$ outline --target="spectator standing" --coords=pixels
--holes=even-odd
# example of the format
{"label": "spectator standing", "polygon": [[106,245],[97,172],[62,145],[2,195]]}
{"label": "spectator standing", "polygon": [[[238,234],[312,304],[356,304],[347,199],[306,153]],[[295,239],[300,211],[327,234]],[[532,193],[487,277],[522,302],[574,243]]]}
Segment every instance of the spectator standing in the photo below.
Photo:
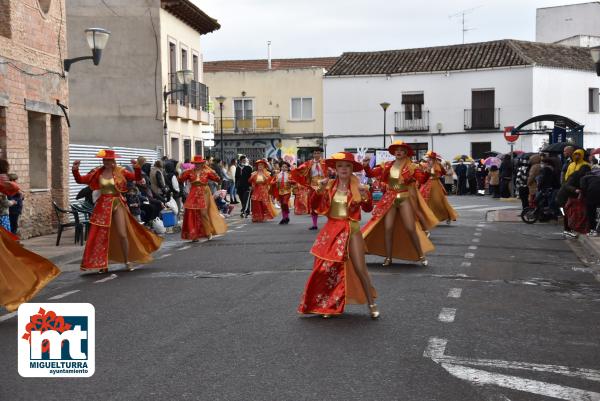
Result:
{"label": "spectator standing", "polygon": [[446,161],[444,164],[445,172],[446,170],[444,177],[444,183],[446,191],[449,195],[453,193],[454,179],[454,170],[450,162]]}
{"label": "spectator standing", "polygon": [[518,164],[516,177],[515,184],[516,192],[521,200],[523,209],[529,206],[529,188],[527,182],[529,166],[527,159],[519,159]]}
{"label": "spectator standing", "polygon": [[165,176],[163,168],[163,161],[157,160],[154,165],[150,170],[150,187],[155,197],[159,199],[161,202],[166,203],[168,196],[169,192],[165,180]]}
{"label": "spectator standing", "polygon": [[511,184],[513,172],[513,168],[511,159],[511,155],[504,155],[499,169],[500,179],[499,187],[500,197],[505,198],[511,197]]}
{"label": "spectator standing", "polygon": [[580,181],[580,185],[581,193],[585,202],[587,218],[589,223],[590,230],[588,236],[598,236],[597,229],[598,224],[596,211],[600,206],[600,169],[596,165],[592,167],[591,172],[582,177]]}
{"label": "spectator standing", "polygon": [[575,149],[574,146],[566,146],[563,150],[563,160],[560,177],[560,181],[561,185],[566,181],[567,177],[565,177],[568,167],[572,161],[572,155]]}
{"label": "spectator standing", "polygon": [[499,187],[500,180],[499,171],[498,167],[496,165],[492,165],[489,172],[487,176],[488,183],[490,195],[494,198],[500,198]]}
{"label": "spectator standing", "polygon": [[237,191],[240,197],[242,205],[241,214],[242,217],[246,217],[249,213],[249,209],[248,204],[249,198],[250,184],[249,180],[252,173],[252,167],[250,166],[246,156],[242,155],[240,158],[240,164],[236,170],[236,179]]}
{"label": "spectator standing", "polygon": [[230,204],[238,204],[237,195],[236,181],[237,163],[237,159],[233,158],[235,159],[231,159],[230,164],[228,170],[228,174],[231,179],[231,184],[229,187]]}
{"label": "spectator standing", "polygon": [[477,186],[477,190],[479,194],[484,195],[485,193],[485,182],[487,174],[487,171],[486,167],[483,162],[483,158],[478,161],[476,174]]}
{"label": "spectator standing", "polygon": [[473,159],[469,165],[467,169],[467,177],[469,189],[469,193],[472,195],[476,195],[477,193],[477,167],[476,163]]}
{"label": "spectator standing", "polygon": [[[12,204],[9,208],[9,217],[11,230],[12,234],[17,234],[18,226],[18,221],[21,214],[22,213],[24,196],[22,192],[18,191],[15,195],[9,196],[8,197]],[[9,181],[17,183],[18,178],[17,174],[9,173],[8,175]]]}
{"label": "spectator standing", "polygon": [[171,195],[176,202],[180,214],[182,210],[182,193],[180,185],[178,180],[179,174],[177,168],[178,162],[175,160],[169,160],[165,166],[165,181]]}
{"label": "spectator standing", "polygon": [[139,194],[140,192],[133,182],[129,182],[127,186],[129,190],[125,196],[127,203],[129,209],[131,213],[138,221],[142,221],[141,218],[141,199]]}
{"label": "spectator standing", "polygon": [[529,170],[527,175],[527,179],[526,183],[528,188],[528,204],[532,205],[538,190],[538,178],[541,172],[541,155],[537,154],[530,156],[529,161]]}
{"label": "spectator standing", "polygon": [[457,191],[457,195],[463,195],[467,193],[467,166],[464,165],[464,160],[460,159],[458,164],[455,168],[455,172],[457,176],[458,186]]}
{"label": "spectator standing", "polygon": [[585,205],[582,199],[578,199],[581,191],[580,182],[582,177],[591,171],[589,164],[585,160],[583,149],[577,149],[571,155],[572,161],[568,166],[564,176],[565,181],[558,192],[557,197],[557,201],[558,205],[564,208],[564,231],[563,233],[566,238],[573,238],[577,237],[577,232],[587,232],[587,218],[585,215]]}

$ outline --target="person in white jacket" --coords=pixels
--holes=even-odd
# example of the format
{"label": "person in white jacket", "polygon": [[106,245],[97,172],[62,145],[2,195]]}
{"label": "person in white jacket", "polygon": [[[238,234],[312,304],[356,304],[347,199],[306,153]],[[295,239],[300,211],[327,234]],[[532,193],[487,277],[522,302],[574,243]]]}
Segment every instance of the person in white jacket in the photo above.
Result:
{"label": "person in white jacket", "polygon": [[230,204],[238,204],[239,202],[237,199],[237,193],[235,180],[237,168],[237,159],[233,158],[230,163],[227,171],[229,176],[231,180],[231,184],[229,187]]}

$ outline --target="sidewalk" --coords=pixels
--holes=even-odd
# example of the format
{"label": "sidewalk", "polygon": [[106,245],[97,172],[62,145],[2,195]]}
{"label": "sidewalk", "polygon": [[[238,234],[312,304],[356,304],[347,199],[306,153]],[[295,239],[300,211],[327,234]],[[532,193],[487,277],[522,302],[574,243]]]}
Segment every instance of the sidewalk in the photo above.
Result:
{"label": "sidewalk", "polygon": [[61,238],[60,245],[56,246],[57,233],[36,237],[21,241],[21,243],[25,248],[46,258],[58,265],[63,264],[76,263],[80,262],[83,254],[84,246],[74,243],[74,229],[66,229],[63,233]]}

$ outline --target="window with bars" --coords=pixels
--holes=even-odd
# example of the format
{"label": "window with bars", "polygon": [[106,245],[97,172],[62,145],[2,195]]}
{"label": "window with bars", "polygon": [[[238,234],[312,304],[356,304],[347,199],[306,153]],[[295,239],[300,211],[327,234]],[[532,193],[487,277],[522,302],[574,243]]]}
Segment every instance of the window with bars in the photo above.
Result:
{"label": "window with bars", "polygon": [[313,99],[309,97],[296,97],[291,99],[291,120],[313,120]]}
{"label": "window with bars", "polygon": [[402,102],[404,110],[404,120],[419,120],[423,118],[424,93],[408,93],[406,94],[402,94]]}
{"label": "window with bars", "polygon": [[589,88],[589,95],[588,93],[589,101],[589,112],[592,113],[598,113],[600,110],[599,104],[600,100],[599,95],[599,88]]}

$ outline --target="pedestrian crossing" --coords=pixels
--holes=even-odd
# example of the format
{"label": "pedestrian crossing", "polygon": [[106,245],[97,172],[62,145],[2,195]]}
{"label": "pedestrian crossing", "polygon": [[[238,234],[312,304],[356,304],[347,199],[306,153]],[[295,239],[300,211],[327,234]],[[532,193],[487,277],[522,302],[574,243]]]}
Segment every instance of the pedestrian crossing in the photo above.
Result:
{"label": "pedestrian crossing", "polygon": [[480,205],[458,206],[452,206],[456,211],[469,212],[481,212],[485,213],[491,211],[501,210],[514,209],[519,209],[518,205],[506,206],[498,206]]}

